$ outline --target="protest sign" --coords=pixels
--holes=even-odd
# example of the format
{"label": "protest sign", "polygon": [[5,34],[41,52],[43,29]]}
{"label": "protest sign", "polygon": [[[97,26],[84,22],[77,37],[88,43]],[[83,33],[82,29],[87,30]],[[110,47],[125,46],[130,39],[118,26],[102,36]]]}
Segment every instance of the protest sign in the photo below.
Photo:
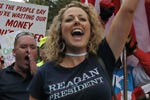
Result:
{"label": "protest sign", "polygon": [[13,62],[9,60],[11,60],[13,59],[11,51],[13,46],[13,42],[14,38],[18,31],[25,31],[29,32],[34,33],[37,43],[38,45],[39,40],[44,36],[46,32],[46,28],[48,15],[48,6],[36,5],[35,4],[23,3],[10,1],[2,0],[0,2],[0,40],[1,50],[5,60],[8,64],[5,65],[9,65],[8,61],[9,62]]}

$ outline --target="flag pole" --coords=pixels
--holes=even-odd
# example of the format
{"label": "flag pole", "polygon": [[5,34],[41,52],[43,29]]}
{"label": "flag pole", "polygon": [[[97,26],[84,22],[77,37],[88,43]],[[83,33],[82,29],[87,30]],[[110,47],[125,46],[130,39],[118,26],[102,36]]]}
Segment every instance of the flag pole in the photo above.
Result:
{"label": "flag pole", "polygon": [[129,100],[127,99],[128,97],[127,91],[128,87],[127,81],[128,79],[127,80],[128,76],[127,63],[127,59],[126,52],[126,48],[123,49],[123,54],[122,58],[123,62],[123,67],[124,81],[124,93],[123,91],[124,96],[124,100]]}

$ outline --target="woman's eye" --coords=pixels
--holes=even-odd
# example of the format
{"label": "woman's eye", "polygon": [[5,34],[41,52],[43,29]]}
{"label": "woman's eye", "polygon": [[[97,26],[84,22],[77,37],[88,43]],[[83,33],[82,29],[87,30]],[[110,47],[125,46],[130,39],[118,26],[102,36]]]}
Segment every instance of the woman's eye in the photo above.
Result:
{"label": "woman's eye", "polygon": [[84,18],[80,18],[81,21],[86,21],[86,19]]}
{"label": "woman's eye", "polygon": [[65,19],[65,22],[70,22],[74,19],[70,18]]}

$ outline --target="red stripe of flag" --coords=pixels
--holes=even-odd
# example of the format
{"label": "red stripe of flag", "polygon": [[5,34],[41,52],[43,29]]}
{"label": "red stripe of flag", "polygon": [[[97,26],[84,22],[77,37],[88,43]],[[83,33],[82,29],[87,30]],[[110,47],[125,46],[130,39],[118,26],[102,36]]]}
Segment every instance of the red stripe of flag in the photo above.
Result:
{"label": "red stripe of flag", "polygon": [[80,0],[80,2],[85,3],[87,1],[89,2],[87,3],[90,3],[94,5],[95,5],[95,0],[84,0]]}
{"label": "red stripe of flag", "polygon": [[149,29],[149,34],[150,32],[150,0],[146,0],[145,5],[147,17]]}

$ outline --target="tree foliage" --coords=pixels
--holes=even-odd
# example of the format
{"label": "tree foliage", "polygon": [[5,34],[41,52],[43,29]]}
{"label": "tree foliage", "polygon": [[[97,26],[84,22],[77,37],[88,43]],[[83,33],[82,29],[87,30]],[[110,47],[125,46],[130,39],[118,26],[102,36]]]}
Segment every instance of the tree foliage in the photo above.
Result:
{"label": "tree foliage", "polygon": [[72,1],[81,1],[79,0],[25,0],[25,2],[34,4],[41,5],[49,6],[49,10],[47,24],[47,30],[49,28],[50,24],[51,24],[53,19],[56,14],[57,16],[58,11],[62,8],[67,4],[68,4]]}

